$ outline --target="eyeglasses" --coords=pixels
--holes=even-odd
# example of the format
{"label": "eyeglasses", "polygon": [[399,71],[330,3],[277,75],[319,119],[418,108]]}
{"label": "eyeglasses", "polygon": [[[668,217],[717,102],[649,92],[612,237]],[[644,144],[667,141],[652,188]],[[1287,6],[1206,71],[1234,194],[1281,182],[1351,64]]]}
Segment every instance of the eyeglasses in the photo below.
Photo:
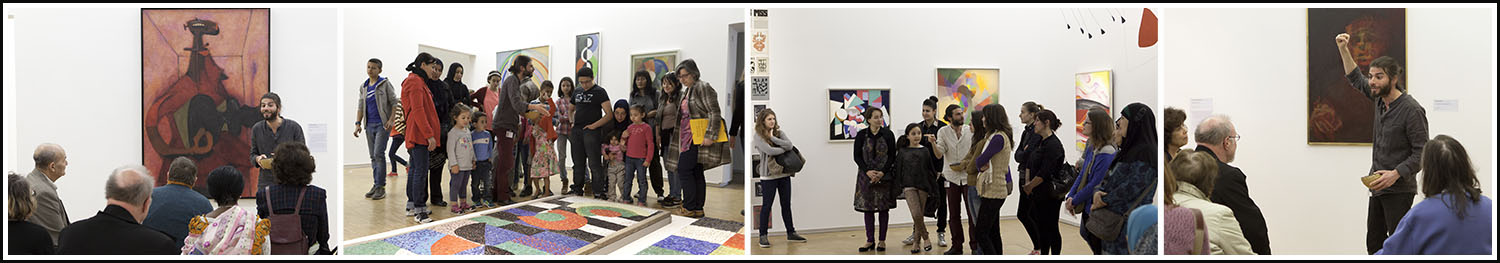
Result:
{"label": "eyeglasses", "polygon": [[1231,140],[1237,142],[1243,138],[1243,136],[1241,135],[1236,135],[1228,137]]}

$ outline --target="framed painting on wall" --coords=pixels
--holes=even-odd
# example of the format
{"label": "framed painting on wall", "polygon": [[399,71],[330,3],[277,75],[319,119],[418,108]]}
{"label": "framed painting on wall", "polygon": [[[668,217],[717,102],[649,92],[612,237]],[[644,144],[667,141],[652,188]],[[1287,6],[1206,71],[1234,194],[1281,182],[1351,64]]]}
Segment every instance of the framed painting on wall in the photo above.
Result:
{"label": "framed painting on wall", "polygon": [[141,9],[142,117],[143,164],[153,171],[158,171],[156,186],[168,183],[164,177],[172,160],[178,157],[189,157],[199,168],[196,185],[204,186],[211,168],[228,165],[244,173],[246,185],[241,197],[253,197],[259,174],[250,157],[250,127],[263,119],[258,107],[259,97],[270,91],[270,9]]}
{"label": "framed painting on wall", "polygon": [[[1307,9],[1307,143],[1314,145],[1368,145],[1372,142],[1375,108],[1374,101],[1350,85],[1342,65],[1342,59],[1334,38],[1341,33],[1350,33],[1349,52],[1358,67],[1357,71],[1368,76],[1369,64],[1378,57],[1388,56],[1406,65],[1406,29],[1405,10],[1400,8],[1379,9],[1325,8]],[[1401,74],[1399,82],[1405,84],[1405,74]]]}
{"label": "framed painting on wall", "polygon": [[999,69],[969,68],[937,68],[936,73],[936,88],[935,95],[938,99],[937,110],[942,111],[952,104],[960,105],[967,112],[977,110],[979,106],[997,103],[1000,98],[998,84]]}
{"label": "framed painting on wall", "polygon": [[891,91],[887,88],[875,88],[853,89],[829,88],[828,95],[829,123],[830,131],[828,141],[843,141],[852,142],[859,131],[868,127],[867,121],[861,113],[865,110],[872,107],[881,109],[883,113],[882,119],[885,123],[890,124],[890,97]]}
{"label": "framed painting on wall", "polygon": [[664,75],[672,71],[677,62],[678,50],[660,52],[635,54],[631,55],[630,64],[630,72],[627,76],[634,76],[635,72],[643,70],[647,71],[651,77],[653,85],[659,85]]}
{"label": "framed painting on wall", "polygon": [[550,46],[540,46],[538,47],[497,52],[496,55],[497,68],[502,72],[502,84],[513,75],[507,70],[517,56],[524,55],[532,58],[533,73],[531,81],[538,87],[541,87],[541,82],[550,78],[550,69],[547,64],[550,63]]}
{"label": "framed painting on wall", "polygon": [[1102,70],[1075,74],[1075,117],[1076,147],[1080,152],[1084,151],[1089,137],[1083,131],[1084,122],[1089,109],[1096,106],[1102,106],[1109,112],[1113,112],[1113,98],[1112,75],[1110,70]]}
{"label": "framed painting on wall", "polygon": [[591,68],[596,79],[601,76],[599,67],[600,33],[595,33],[577,35],[575,38],[575,67],[574,72],[585,67]]}

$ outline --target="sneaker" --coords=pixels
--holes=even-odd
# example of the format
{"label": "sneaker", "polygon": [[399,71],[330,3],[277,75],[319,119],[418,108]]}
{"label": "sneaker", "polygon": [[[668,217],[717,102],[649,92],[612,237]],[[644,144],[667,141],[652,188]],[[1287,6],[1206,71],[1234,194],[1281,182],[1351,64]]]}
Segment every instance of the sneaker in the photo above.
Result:
{"label": "sneaker", "polygon": [[383,186],[379,188],[375,189],[375,194],[369,197],[373,200],[381,200],[385,198],[386,196],[386,192]]}
{"label": "sneaker", "polygon": [[408,217],[412,217],[416,215],[417,213],[413,210],[409,208],[406,210],[405,216]]}
{"label": "sneaker", "polygon": [[758,243],[761,248],[768,248],[771,246],[769,242],[768,236],[762,235],[759,238],[759,239]]}
{"label": "sneaker", "polygon": [[391,172],[386,175],[390,177],[394,177],[398,176],[398,173],[394,172]]}
{"label": "sneaker", "polygon": [[700,219],[705,217],[706,215],[704,211],[702,210],[696,210],[692,212],[694,214],[690,217],[697,219]]}
{"label": "sneaker", "polygon": [[450,212],[454,213],[455,214],[462,214],[464,210],[463,209],[461,205],[455,205],[450,208]]}
{"label": "sneaker", "polygon": [[914,241],[915,236],[913,234],[902,241],[903,245],[912,245]]}
{"label": "sneaker", "polygon": [[945,233],[943,232],[938,232],[937,236],[938,242],[938,246],[943,247],[947,247],[948,245],[947,239],[945,237]]}
{"label": "sneaker", "polygon": [[794,232],[789,232],[786,237],[788,242],[792,242],[805,243],[807,242],[807,239],[799,235],[798,235]]}
{"label": "sneaker", "polygon": [[448,206],[448,203],[444,201],[440,200],[433,200],[431,203],[433,206],[446,207]]}
{"label": "sneaker", "polygon": [[418,214],[418,215],[414,217],[414,221],[420,224],[430,223],[434,221],[425,213],[421,214]]}
{"label": "sneaker", "polygon": [[379,185],[374,185],[368,192],[364,194],[364,197],[367,198],[371,198],[377,189],[379,189],[382,187]]}
{"label": "sneaker", "polygon": [[674,216],[675,215],[685,217],[692,217],[694,213],[691,211],[684,209],[678,208],[680,209],[676,209],[672,212]]}

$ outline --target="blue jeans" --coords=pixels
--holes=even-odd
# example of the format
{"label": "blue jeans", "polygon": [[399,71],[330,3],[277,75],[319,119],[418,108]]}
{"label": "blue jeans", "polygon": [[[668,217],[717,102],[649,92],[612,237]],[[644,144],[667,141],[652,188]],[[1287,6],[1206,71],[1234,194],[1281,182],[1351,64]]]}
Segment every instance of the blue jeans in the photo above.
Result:
{"label": "blue jeans", "polygon": [[[648,172],[645,165],[645,160],[642,158],[636,158],[626,157],[625,160],[626,165],[625,170],[625,175],[620,183],[623,187],[623,191],[621,192],[622,198],[625,202],[632,202],[636,201],[645,202],[646,198],[647,182]],[[630,194],[633,187],[629,182],[633,180],[637,181],[636,186],[638,188],[633,200]]]}
{"label": "blue jeans", "polygon": [[389,135],[389,132],[381,125],[378,124],[366,129],[366,137],[369,155],[373,172],[374,185],[378,187],[386,184],[385,150]]}
{"label": "blue jeans", "polygon": [[408,149],[410,158],[411,158],[406,190],[408,199],[407,208],[419,212],[426,212],[426,202],[428,198],[427,180],[428,172],[428,150],[426,145],[417,144]]}
{"label": "blue jeans", "polygon": [[977,192],[977,187],[970,186],[967,191],[967,196],[970,201],[965,203],[967,207],[967,213],[970,219],[969,226],[971,231],[969,236],[973,239],[969,244],[973,255],[983,255],[982,251],[979,247],[979,229],[977,229],[975,222],[978,221],[978,217],[977,213],[979,209],[979,204],[981,200]]}
{"label": "blue jeans", "polygon": [[756,219],[759,226],[759,234],[764,237],[768,234],[771,210],[771,206],[779,194],[781,199],[779,204],[781,209],[781,215],[784,227],[787,233],[797,233],[793,225],[791,203],[791,177],[784,177],[782,178],[767,180],[760,180],[762,200],[759,217]]}

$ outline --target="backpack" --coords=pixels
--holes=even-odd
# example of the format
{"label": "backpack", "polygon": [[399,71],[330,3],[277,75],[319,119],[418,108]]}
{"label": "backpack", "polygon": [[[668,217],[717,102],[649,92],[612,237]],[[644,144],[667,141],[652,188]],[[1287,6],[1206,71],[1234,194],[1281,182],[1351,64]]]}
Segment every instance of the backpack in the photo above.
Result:
{"label": "backpack", "polygon": [[299,191],[296,206],[291,214],[276,214],[273,205],[271,192],[268,185],[265,192],[267,193],[266,199],[268,207],[271,207],[270,212],[270,223],[271,229],[269,237],[271,241],[271,255],[307,255],[309,248],[308,240],[302,229],[301,218],[297,211],[300,210],[306,187]]}

